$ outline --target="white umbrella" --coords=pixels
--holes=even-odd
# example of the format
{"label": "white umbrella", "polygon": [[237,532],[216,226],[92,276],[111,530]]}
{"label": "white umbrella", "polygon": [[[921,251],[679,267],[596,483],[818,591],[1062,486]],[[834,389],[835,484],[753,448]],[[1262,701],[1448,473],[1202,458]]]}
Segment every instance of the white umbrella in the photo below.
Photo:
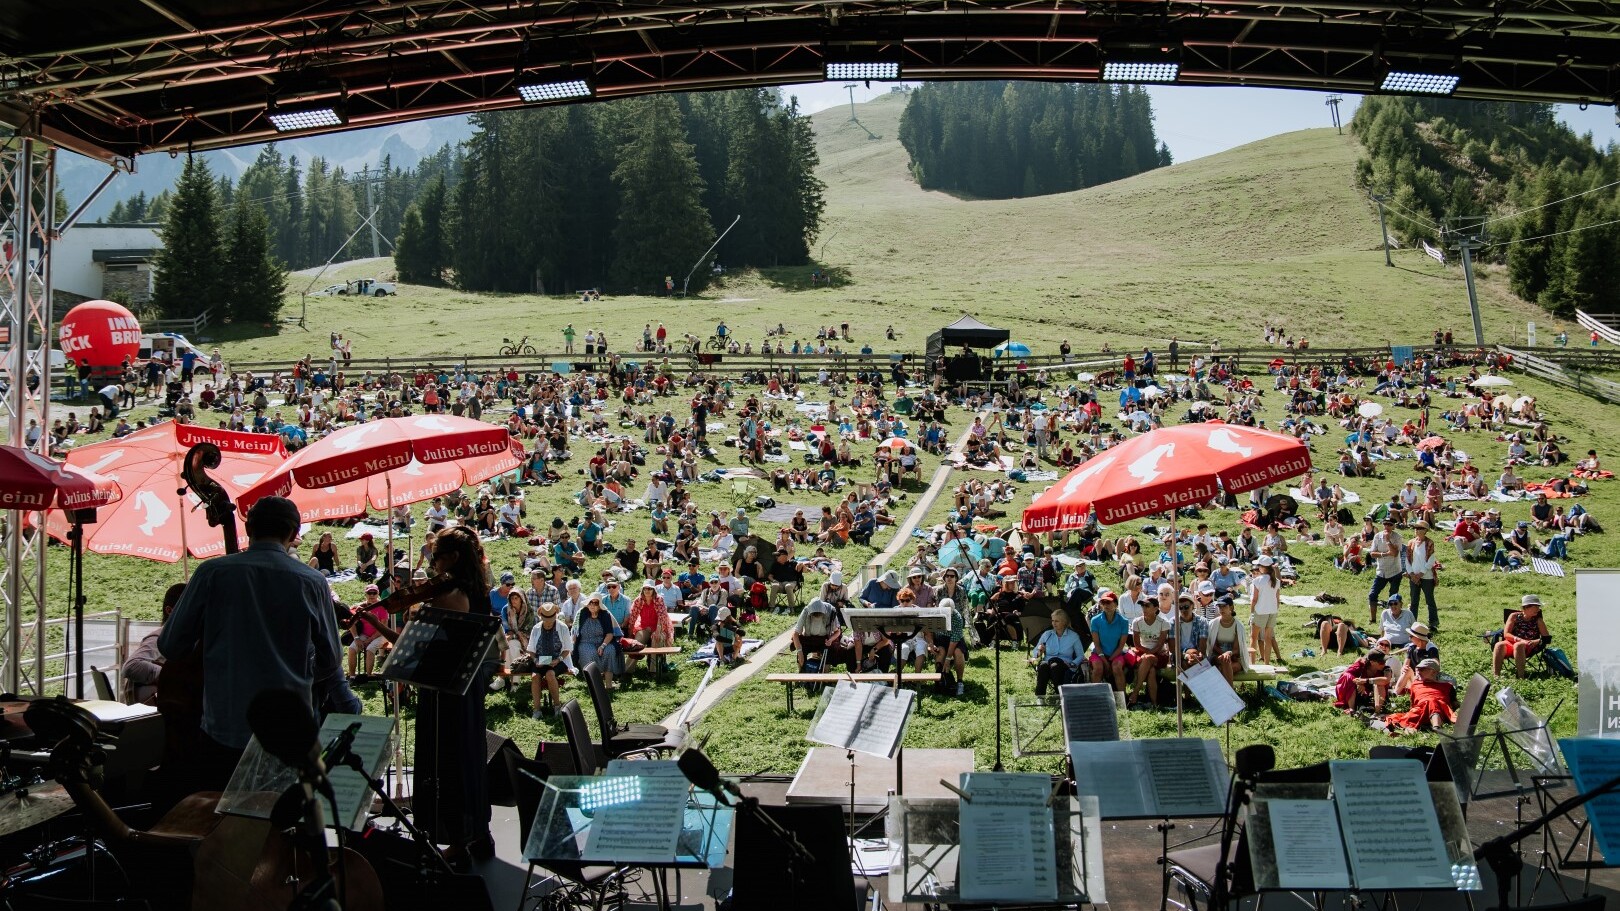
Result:
{"label": "white umbrella", "polygon": [[1086,372],[1078,373],[1076,377],[1078,382],[1090,382],[1095,379],[1094,374]]}
{"label": "white umbrella", "polygon": [[1514,400],[1511,406],[1512,410],[1517,411],[1521,409],[1526,405],[1532,402],[1532,398],[1528,396],[1521,396]]}
{"label": "white umbrella", "polygon": [[1383,413],[1383,406],[1375,402],[1364,402],[1358,408],[1358,414],[1364,417],[1370,418],[1375,417]]}
{"label": "white umbrella", "polygon": [[1142,390],[1143,397],[1147,399],[1154,399],[1164,394],[1164,390],[1156,385],[1149,385]]}
{"label": "white umbrella", "polygon": [[1478,378],[1467,385],[1480,388],[1510,386],[1512,383],[1508,378],[1493,375],[1489,375]]}

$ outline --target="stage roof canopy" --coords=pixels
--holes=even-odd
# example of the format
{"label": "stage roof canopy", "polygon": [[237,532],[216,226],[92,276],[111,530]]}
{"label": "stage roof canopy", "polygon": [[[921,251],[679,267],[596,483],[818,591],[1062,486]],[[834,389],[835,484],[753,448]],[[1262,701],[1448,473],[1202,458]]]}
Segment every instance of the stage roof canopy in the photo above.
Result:
{"label": "stage roof canopy", "polygon": [[1095,82],[1105,59],[1122,60],[1142,49],[1173,53],[1181,63],[1178,84],[1263,86],[1355,92],[1375,92],[1387,69],[1455,72],[1458,97],[1612,104],[1620,87],[1620,8],[1607,0],[1212,0],[1148,3],[1141,0],[713,0],[703,3],[649,0],[432,0],[229,0],[0,0],[0,120],[80,152],[107,158],[264,142],[276,136],[266,118],[266,100],[346,98],[347,122],[317,129],[329,131],[522,105],[514,86],[519,69],[539,80],[584,78],[599,99],[658,92],[821,81],[827,59],[896,61],[905,80],[1023,78]]}

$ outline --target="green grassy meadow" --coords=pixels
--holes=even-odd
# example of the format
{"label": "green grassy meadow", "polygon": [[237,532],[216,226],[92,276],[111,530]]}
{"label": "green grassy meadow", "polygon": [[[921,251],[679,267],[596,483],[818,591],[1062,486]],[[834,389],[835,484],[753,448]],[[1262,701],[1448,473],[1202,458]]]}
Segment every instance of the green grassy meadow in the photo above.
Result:
{"label": "green grassy meadow", "polygon": [[[1102,187],[1031,200],[973,201],[917,188],[895,136],[904,98],[887,95],[858,108],[862,122],[883,139],[874,141],[839,108],[815,116],[828,204],[815,262],[843,279],[836,288],[806,288],[810,267],[733,273],[692,300],[616,296],[591,305],[570,297],[480,294],[404,285],[396,299],[299,298],[308,278],[293,277],[283,324],[275,328],[225,326],[214,339],[230,362],[288,362],[307,353],[324,359],[330,331],[352,338],[355,357],[453,362],[463,356],[495,354],[502,338],[525,336],[542,352],[559,351],[563,326],[606,329],[615,350],[629,350],[648,322],[706,337],[720,318],[756,346],[766,328],[785,323],[792,338],[812,339],[817,325],[851,323],[858,346],[921,352],[928,333],[966,311],[1011,331],[1038,353],[1052,353],[1065,338],[1077,349],[1218,341],[1226,348],[1260,346],[1267,321],[1320,346],[1423,342],[1438,325],[1469,336],[1466,293],[1460,272],[1412,251],[1397,251],[1395,269],[1383,265],[1376,210],[1351,184],[1354,140],[1325,129],[1291,133]],[[1541,593],[1560,645],[1574,654],[1574,579],[1500,575],[1451,559],[1442,575],[1440,647],[1447,671],[1462,679],[1489,664],[1480,634],[1527,590]],[[804,752],[810,700],[788,715],[779,685],[748,681],[703,720],[711,752],[727,771],[792,770]],[[1231,732],[1233,744],[1273,742],[1285,763],[1359,754],[1388,738],[1334,712],[1330,706],[1256,700]],[[981,648],[970,663],[965,700],[928,696],[906,739],[911,746],[972,746],[986,768],[994,754],[993,653]],[[155,618],[163,586],[182,578],[181,567],[92,554],[85,564],[90,611],[117,606],[128,616]],[[1573,392],[1515,376],[1516,391],[1536,396],[1571,454],[1594,448],[1612,461],[1620,456],[1620,428],[1608,407]],[[1580,331],[1513,297],[1496,270],[1486,269],[1480,287],[1488,340],[1521,343],[1528,319],[1547,337],[1560,330]],[[702,675],[689,665],[673,684],[636,684],[616,695],[621,719],[651,721],[678,707]],[[1350,599],[1346,609],[1360,617],[1370,578],[1336,572],[1325,549],[1296,545],[1307,572],[1296,593],[1332,592]],[[562,735],[555,723],[531,721],[527,692],[490,697],[491,724],[525,746]],[[556,486],[528,489],[531,522],[576,515],[577,457]],[[1567,697],[1557,730],[1573,731],[1573,685],[1537,675],[1514,685],[1542,712]],[[1620,534],[1581,537],[1571,548],[1571,567],[1620,565]],[[1412,467],[1396,461],[1379,478],[1346,480],[1369,506],[1397,489]],[[1582,504],[1611,526],[1620,523],[1620,482],[1600,482]],[[1319,646],[1303,629],[1306,611],[1286,607],[1278,633],[1286,655]],[[1491,478],[1500,468],[1504,446],[1478,434],[1458,442]],[[1034,676],[1018,654],[1002,655],[1007,694],[1032,693]],[[357,261],[329,270],[314,286],[390,271],[387,262]],[[1136,737],[1174,733],[1173,715],[1131,712],[1129,724]],[[54,607],[66,610],[66,551],[51,549]],[[489,547],[494,570],[516,569],[524,546],[508,540]],[[694,491],[703,509],[731,509],[730,488],[711,484]],[[609,540],[646,539],[646,515],[625,515]],[[875,550],[852,546],[838,553],[848,577]],[[1010,758],[1010,768],[1052,770],[1056,757]],[[1318,467],[1333,467],[1333,434],[1314,443]],[[1291,661],[1295,671],[1322,669],[1340,662],[1319,656]],[[1236,513],[1208,513],[1211,528],[1236,530]],[[1187,714],[1193,735],[1215,735],[1196,708]],[[767,637],[786,628],[785,618],[765,617],[757,629]],[[780,501],[818,505],[830,498],[799,492]],[[1013,516],[1042,485],[1023,485]],[[1528,503],[1503,508],[1509,521],[1528,514]],[[1280,402],[1267,395],[1267,419],[1280,419]],[[339,593],[358,601],[361,586],[350,582]],[[887,324],[899,331],[897,345],[882,340]],[[586,570],[594,580],[607,561],[598,557]],[[792,655],[783,655],[770,669],[791,669]],[[307,326],[288,325],[306,305]],[[927,517],[939,521],[949,492]],[[893,531],[882,531],[873,548],[885,547]],[[953,436],[967,416],[955,409]],[[925,479],[939,463],[925,456]],[[1100,582],[1118,581],[1103,567]]]}

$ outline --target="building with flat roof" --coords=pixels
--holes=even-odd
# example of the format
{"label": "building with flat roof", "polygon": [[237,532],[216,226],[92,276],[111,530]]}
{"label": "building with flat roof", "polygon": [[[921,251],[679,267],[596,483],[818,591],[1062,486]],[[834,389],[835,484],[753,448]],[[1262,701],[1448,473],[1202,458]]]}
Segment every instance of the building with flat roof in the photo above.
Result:
{"label": "building with flat roof", "polygon": [[71,226],[53,245],[51,267],[55,309],[62,310],[88,299],[115,299],[136,308],[148,302],[152,294],[155,256],[162,247],[159,223],[153,222],[116,224],[88,223]]}

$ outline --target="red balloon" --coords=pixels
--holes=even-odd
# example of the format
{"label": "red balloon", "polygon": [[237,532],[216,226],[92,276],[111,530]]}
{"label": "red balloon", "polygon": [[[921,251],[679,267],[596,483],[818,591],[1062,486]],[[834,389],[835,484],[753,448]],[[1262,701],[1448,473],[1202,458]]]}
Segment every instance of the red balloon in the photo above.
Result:
{"label": "red balloon", "polygon": [[118,367],[127,359],[136,358],[140,342],[141,330],[137,319],[128,309],[114,302],[103,300],[91,300],[76,306],[68,312],[61,325],[59,333],[59,347],[69,363],[77,365],[86,360],[94,367]]}

